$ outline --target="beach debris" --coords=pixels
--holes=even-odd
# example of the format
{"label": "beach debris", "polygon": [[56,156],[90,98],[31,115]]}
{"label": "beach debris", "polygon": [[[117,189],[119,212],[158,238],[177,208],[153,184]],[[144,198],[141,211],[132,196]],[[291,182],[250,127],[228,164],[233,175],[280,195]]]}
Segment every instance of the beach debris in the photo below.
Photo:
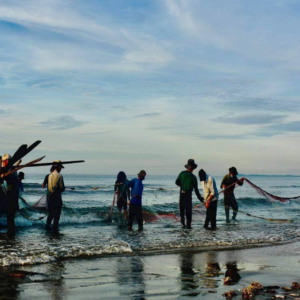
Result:
{"label": "beach debris", "polygon": [[249,287],[250,289],[251,287],[254,291],[254,289],[260,291],[258,290],[262,290],[265,288],[258,282],[252,282]]}
{"label": "beach debris", "polygon": [[242,298],[245,299],[249,299],[253,297],[254,296],[251,290],[247,287],[245,287],[244,289],[243,287],[242,294]]}
{"label": "beach debris", "polygon": [[292,291],[292,288],[286,287],[285,286],[281,288],[283,289],[281,290],[288,291],[286,292],[291,291]]}
{"label": "beach debris", "polygon": [[222,294],[222,296],[227,298],[228,299],[232,298],[233,297],[238,295],[234,292],[236,291],[231,290],[228,292],[226,292]]}
{"label": "beach debris", "polygon": [[287,296],[281,295],[275,295],[274,296],[273,295],[271,299],[273,300],[276,299],[287,299]]}
{"label": "beach debris", "polygon": [[292,289],[300,289],[300,284],[297,282],[293,282],[292,285]]}

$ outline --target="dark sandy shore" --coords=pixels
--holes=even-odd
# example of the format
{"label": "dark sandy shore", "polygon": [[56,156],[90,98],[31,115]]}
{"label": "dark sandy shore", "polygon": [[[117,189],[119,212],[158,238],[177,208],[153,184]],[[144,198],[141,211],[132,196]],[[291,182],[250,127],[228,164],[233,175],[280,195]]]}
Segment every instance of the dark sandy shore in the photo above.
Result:
{"label": "dark sandy shore", "polygon": [[[239,250],[197,252],[199,253],[190,252],[162,255],[133,255],[96,258],[74,259],[32,266],[2,268],[0,282],[1,299],[122,299],[186,299],[190,298],[219,299],[225,299],[221,294],[232,289],[237,291],[247,286],[253,281],[258,281],[264,286],[291,286],[292,282],[300,280],[299,257],[300,242],[285,245]],[[223,281],[227,263],[236,262],[241,278],[237,284],[230,286],[224,286]],[[271,294],[257,295],[255,299],[271,299]],[[239,291],[237,296],[232,299],[242,299]],[[221,270],[216,270],[219,266]]]}

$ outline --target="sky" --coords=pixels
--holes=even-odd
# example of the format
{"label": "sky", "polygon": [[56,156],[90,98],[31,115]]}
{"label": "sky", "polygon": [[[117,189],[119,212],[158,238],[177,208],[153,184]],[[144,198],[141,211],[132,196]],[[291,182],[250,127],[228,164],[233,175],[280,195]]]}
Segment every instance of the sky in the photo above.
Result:
{"label": "sky", "polygon": [[[22,144],[29,144],[42,139],[41,145],[25,158],[23,163],[46,154],[44,161],[84,159],[86,164],[67,166],[64,173],[116,174],[122,170],[131,175],[144,168],[148,174],[176,174],[181,171],[189,158],[193,158],[199,166],[212,175],[224,175],[232,165],[242,174],[300,174],[299,154],[300,142],[300,41],[299,37],[300,19],[300,2],[292,0],[241,1],[203,0],[84,0],[1,0],[0,5],[0,118],[1,122],[0,141],[0,153],[12,153]],[[47,173],[49,168],[36,168],[24,171]]]}

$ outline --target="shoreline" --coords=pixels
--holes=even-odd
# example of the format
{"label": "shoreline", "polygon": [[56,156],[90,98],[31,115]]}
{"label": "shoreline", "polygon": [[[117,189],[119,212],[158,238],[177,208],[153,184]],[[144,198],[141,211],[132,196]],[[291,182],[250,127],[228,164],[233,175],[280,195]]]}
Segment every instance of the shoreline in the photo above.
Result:
{"label": "shoreline", "polygon": [[[137,254],[127,256],[85,257],[63,259],[52,263],[33,265],[2,267],[0,272],[2,279],[0,286],[0,294],[4,296],[8,288],[18,295],[18,299],[148,299],[178,299],[190,297],[209,299],[225,299],[222,294],[230,290],[238,291],[247,286],[253,281],[258,281],[264,286],[276,285],[281,286],[290,286],[292,282],[300,280],[299,259],[299,253],[300,241],[282,245],[263,246],[249,249],[230,249],[202,251],[187,251],[179,253],[141,255]],[[241,278],[237,284],[230,286],[224,286],[223,281],[226,265],[233,262],[237,264]],[[220,274],[211,277],[210,265],[220,265]],[[17,275],[19,270],[28,274],[22,278],[16,278],[9,276],[13,273]],[[269,299],[270,295],[260,295],[258,299]],[[238,296],[233,299],[241,299],[240,291]],[[58,295],[55,291],[60,291]]]}

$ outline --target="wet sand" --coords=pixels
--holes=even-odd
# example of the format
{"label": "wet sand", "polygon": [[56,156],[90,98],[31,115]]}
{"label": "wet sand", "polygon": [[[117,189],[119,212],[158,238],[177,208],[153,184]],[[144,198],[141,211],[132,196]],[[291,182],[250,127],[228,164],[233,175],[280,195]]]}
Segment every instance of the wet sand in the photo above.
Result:
{"label": "wet sand", "polygon": [[[129,255],[94,258],[72,259],[45,264],[30,266],[1,268],[0,289],[0,299],[119,299],[187,299],[191,297],[209,299],[225,299],[221,294],[232,289],[237,291],[247,286],[253,281],[257,281],[266,286],[272,285],[289,286],[295,281],[300,281],[299,257],[300,242],[285,245],[239,250],[196,252],[188,252],[172,254],[148,255]],[[223,282],[226,265],[231,262],[236,262],[241,278],[237,284],[230,286],[224,286]],[[271,299],[270,295],[256,296],[256,299]],[[233,299],[241,299],[240,293]],[[219,266],[221,270],[212,270]]]}

